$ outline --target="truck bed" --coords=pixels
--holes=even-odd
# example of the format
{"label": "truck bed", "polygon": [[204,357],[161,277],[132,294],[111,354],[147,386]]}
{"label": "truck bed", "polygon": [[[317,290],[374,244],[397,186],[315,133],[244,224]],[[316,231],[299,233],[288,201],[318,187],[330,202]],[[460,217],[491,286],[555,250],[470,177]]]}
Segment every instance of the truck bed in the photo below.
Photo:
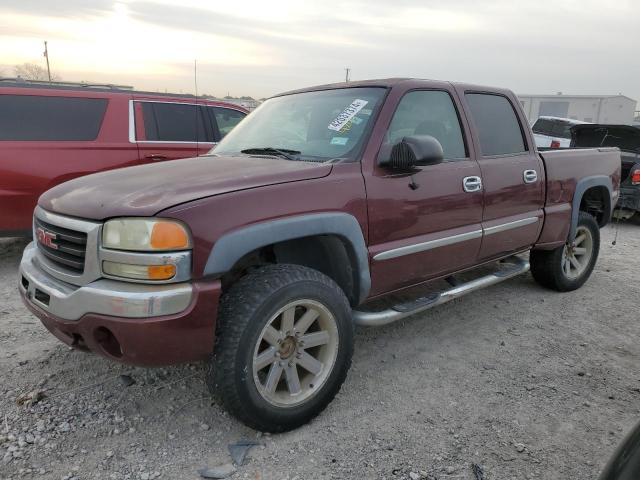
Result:
{"label": "truck bed", "polygon": [[[614,207],[618,199],[621,170],[621,158],[619,148],[604,147],[602,148],[575,148],[548,150],[540,152],[545,167],[546,179],[545,214],[545,223],[539,239],[539,246],[550,248],[562,244],[569,234],[572,216],[577,214],[580,205],[573,205],[574,197],[577,189],[585,189],[596,180],[604,181],[610,184],[612,195],[610,210]],[[607,224],[613,211],[604,212],[598,219],[601,225]],[[577,198],[583,198],[580,194]]]}
{"label": "truck bed", "polygon": [[[546,150],[539,153],[544,161],[549,191],[552,182],[562,182],[562,188],[566,191],[572,183],[575,187],[576,179],[594,176],[605,176],[611,178],[616,193],[621,173],[621,154],[619,149],[615,147],[603,147],[599,148],[573,148]],[[572,195],[573,190],[569,190]],[[549,200],[548,191],[547,202]]]}

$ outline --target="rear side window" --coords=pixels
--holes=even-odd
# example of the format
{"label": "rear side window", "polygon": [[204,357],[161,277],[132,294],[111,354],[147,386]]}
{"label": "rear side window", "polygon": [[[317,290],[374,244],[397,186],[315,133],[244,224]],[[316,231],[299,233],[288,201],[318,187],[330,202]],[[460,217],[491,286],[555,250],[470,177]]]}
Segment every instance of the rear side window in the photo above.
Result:
{"label": "rear side window", "polygon": [[571,138],[570,128],[573,127],[571,123],[562,120],[544,119],[538,119],[533,126],[532,129],[534,133],[550,136],[564,138]]}
{"label": "rear side window", "polygon": [[547,119],[538,119],[532,127],[533,132],[537,134],[546,135],[551,135],[552,125],[551,120]]}
{"label": "rear side window", "polygon": [[552,128],[551,135],[553,136],[570,139],[571,135],[570,130],[572,126],[570,123],[562,121],[555,121]]}
{"label": "rear side window", "polygon": [[97,138],[107,105],[108,99],[60,97],[24,95],[0,95],[0,141],[91,141]]}
{"label": "rear side window", "polygon": [[481,151],[484,156],[515,154],[526,151],[523,133],[515,112],[509,100],[504,96],[492,94],[467,93],[466,97],[473,119],[478,131]]}
{"label": "rear side window", "polygon": [[246,115],[245,113],[239,111],[221,107],[209,107],[213,112],[220,134],[220,138],[222,138],[234,128]]}
{"label": "rear side window", "polygon": [[147,141],[181,142],[213,142],[213,129],[208,119],[206,119],[202,107],[190,104],[176,103],[146,102],[141,102],[144,120],[145,136]]}

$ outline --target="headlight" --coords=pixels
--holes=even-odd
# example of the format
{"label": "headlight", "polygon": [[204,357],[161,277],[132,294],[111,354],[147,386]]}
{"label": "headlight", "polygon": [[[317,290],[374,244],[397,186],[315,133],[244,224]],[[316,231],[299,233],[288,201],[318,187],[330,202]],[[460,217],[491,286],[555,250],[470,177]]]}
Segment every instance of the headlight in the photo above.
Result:
{"label": "headlight", "polygon": [[189,233],[183,224],[176,221],[159,219],[124,218],[107,221],[103,227],[102,244],[104,248],[142,252],[149,251],[174,251],[190,249],[192,245]]}

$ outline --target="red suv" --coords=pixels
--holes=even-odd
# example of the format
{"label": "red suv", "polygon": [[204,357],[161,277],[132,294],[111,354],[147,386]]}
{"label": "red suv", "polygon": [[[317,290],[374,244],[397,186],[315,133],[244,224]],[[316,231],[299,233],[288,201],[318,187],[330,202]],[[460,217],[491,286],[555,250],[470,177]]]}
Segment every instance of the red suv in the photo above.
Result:
{"label": "red suv", "polygon": [[0,83],[0,237],[31,235],[33,212],[40,194],[56,185],[73,178],[99,171],[160,161],[196,156],[207,152],[248,113],[246,109],[236,105],[199,99],[186,95],[172,95],[133,91],[106,87],[42,85],[12,83]]}

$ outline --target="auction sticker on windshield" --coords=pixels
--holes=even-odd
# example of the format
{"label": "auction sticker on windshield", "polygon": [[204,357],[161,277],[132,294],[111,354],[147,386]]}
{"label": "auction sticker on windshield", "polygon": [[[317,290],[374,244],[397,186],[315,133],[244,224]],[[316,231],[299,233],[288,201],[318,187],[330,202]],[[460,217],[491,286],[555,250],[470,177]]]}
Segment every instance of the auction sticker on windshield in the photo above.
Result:
{"label": "auction sticker on windshield", "polygon": [[357,115],[359,111],[367,105],[368,101],[360,99],[356,99],[328,125],[328,129],[336,131],[340,131],[351,119]]}

